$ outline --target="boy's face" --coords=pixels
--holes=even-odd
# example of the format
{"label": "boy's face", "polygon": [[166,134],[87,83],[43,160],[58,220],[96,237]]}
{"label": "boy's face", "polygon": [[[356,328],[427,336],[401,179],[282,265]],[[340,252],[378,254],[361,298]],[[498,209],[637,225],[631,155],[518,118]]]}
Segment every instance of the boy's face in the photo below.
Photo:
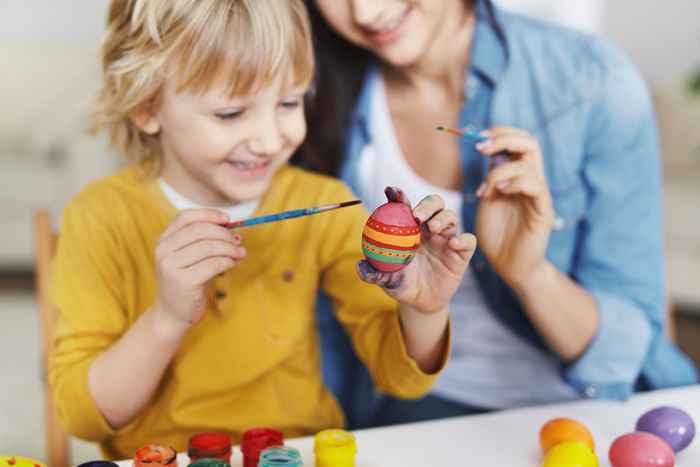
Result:
{"label": "boy's face", "polygon": [[169,79],[162,94],[157,112],[139,125],[145,132],[158,133],[163,151],[162,177],[180,193],[196,203],[211,206],[224,206],[261,197],[266,190],[274,173],[285,164],[306,136],[303,98],[306,88],[294,88],[285,85],[285,80],[280,78],[255,94],[230,98],[226,96],[223,84],[214,86],[204,96],[188,92],[176,92],[177,80]]}

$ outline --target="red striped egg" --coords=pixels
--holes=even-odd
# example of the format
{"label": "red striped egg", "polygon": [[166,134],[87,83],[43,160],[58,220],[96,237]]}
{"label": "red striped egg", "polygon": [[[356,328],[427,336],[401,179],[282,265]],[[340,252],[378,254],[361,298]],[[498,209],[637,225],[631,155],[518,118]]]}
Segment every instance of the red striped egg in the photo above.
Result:
{"label": "red striped egg", "polygon": [[414,217],[411,209],[403,203],[389,202],[379,207],[371,214],[364,228],[362,239],[363,252],[368,262],[376,269],[382,272],[396,272],[407,266],[413,259],[420,244],[420,226]]}

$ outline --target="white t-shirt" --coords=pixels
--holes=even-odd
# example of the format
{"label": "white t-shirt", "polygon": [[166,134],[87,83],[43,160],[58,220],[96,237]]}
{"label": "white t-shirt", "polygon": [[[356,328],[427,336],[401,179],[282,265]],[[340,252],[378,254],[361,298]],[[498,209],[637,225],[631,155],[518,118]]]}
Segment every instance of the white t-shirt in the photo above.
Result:
{"label": "white t-shirt", "polygon": [[[207,208],[209,206],[203,206],[195,203],[182,195],[161,178],[158,181],[161,189],[166,197],[177,210]],[[259,200],[255,200],[246,202],[227,207],[215,207],[221,211],[227,213],[231,221],[247,219],[253,214],[259,204]]]}
{"label": "white t-shirt", "polygon": [[[507,408],[549,402],[575,399],[579,396],[562,378],[560,361],[553,355],[535,347],[506,328],[489,309],[483,298],[471,268],[466,274],[450,305],[453,329],[453,347],[450,361],[433,390],[433,394],[469,405],[484,408]],[[446,208],[456,212],[462,225],[461,217],[463,193],[433,186],[414,172],[406,160],[398,143],[390,115],[383,81],[379,78],[373,82],[370,120],[371,144],[364,148],[359,164],[359,194],[371,211],[385,202],[384,189],[388,185],[401,187],[412,202],[416,203],[429,194],[440,194],[445,201]]]}

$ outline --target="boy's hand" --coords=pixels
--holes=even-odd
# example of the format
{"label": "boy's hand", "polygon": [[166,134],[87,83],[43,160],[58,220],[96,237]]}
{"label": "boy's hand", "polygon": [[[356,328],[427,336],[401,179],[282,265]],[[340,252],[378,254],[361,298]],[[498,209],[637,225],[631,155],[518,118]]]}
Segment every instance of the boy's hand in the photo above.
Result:
{"label": "boy's hand", "polygon": [[[414,216],[421,222],[421,244],[412,262],[403,270],[392,273],[383,273],[377,270],[366,261],[359,261],[358,266],[358,273],[361,279],[369,283],[380,285],[391,296],[404,305],[408,305],[423,313],[434,313],[446,308],[461,282],[463,275],[476,248],[476,237],[467,233],[459,234],[457,215],[452,211],[444,210],[444,202],[439,195],[431,195],[422,200],[413,211]],[[389,187],[385,192],[389,201],[404,203],[410,207],[410,203],[400,189]]]}
{"label": "boy's hand", "polygon": [[214,209],[191,209],[181,211],[163,233],[156,248],[156,270],[159,288],[156,304],[156,308],[169,324],[184,330],[201,319],[207,307],[206,285],[212,278],[232,268],[247,254],[241,244],[240,236],[221,226],[229,220],[226,214]]}

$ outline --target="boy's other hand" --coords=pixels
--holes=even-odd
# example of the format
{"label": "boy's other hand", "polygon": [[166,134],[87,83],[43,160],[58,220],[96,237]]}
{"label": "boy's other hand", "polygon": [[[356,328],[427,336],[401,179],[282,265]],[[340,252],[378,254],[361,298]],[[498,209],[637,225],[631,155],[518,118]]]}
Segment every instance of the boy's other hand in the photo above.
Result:
{"label": "boy's other hand", "polygon": [[[403,270],[392,273],[383,273],[377,270],[366,261],[358,262],[358,274],[362,280],[383,287],[388,294],[403,304],[408,305],[423,313],[434,313],[446,308],[461,282],[476,247],[476,237],[471,234],[458,232],[458,220],[455,212],[444,209],[444,201],[439,195],[432,195],[425,198],[412,211],[417,220],[421,222],[421,244],[412,262]],[[410,207],[410,203],[399,188],[391,188],[386,191],[389,201],[404,203]]]}
{"label": "boy's other hand", "polygon": [[227,214],[215,209],[191,209],[181,211],[163,233],[155,249],[156,270],[159,289],[156,301],[156,308],[161,310],[161,315],[169,320],[169,324],[184,329],[199,321],[203,316],[207,307],[206,285],[212,278],[231,269],[247,254],[241,243],[241,237],[220,225],[229,221]]}

